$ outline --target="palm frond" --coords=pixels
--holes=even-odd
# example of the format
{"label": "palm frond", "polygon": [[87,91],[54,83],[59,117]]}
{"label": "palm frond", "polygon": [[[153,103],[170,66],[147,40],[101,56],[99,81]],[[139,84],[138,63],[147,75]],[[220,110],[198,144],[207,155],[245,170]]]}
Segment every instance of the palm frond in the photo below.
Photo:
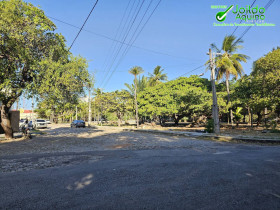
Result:
{"label": "palm frond", "polygon": [[134,94],[134,92],[135,88],[133,84],[129,85],[131,84],[125,83],[126,88],[127,87],[129,93],[131,93],[129,94],[133,96]]}
{"label": "palm frond", "polygon": [[129,70],[129,73],[134,74],[132,75],[136,76],[144,72],[144,71],[141,67],[137,66],[134,67]]}
{"label": "palm frond", "polygon": [[210,43],[210,48],[216,52],[219,53],[222,51],[215,45],[217,44],[213,43],[211,45]]}

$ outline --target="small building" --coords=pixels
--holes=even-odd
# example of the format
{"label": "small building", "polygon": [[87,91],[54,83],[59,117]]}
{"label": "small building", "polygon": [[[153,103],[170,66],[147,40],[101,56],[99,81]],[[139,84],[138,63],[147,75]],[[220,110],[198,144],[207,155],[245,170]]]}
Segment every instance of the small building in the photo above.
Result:
{"label": "small building", "polygon": [[20,109],[20,119],[29,119],[27,120],[37,119],[38,115],[37,113],[33,112],[31,111],[33,110],[28,110]]}

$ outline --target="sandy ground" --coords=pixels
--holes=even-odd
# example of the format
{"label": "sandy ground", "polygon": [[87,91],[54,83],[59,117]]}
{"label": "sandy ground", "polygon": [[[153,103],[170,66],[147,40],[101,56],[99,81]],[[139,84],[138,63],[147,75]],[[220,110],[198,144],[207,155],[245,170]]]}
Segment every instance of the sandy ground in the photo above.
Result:
{"label": "sandy ground", "polygon": [[40,129],[45,134],[41,135],[37,135],[31,139],[24,140],[24,139],[5,140],[0,142],[0,156],[7,155],[34,154],[64,152],[78,152],[91,151],[127,149],[134,150],[145,149],[168,148],[194,148],[198,150],[215,150],[215,145],[223,144],[204,140],[199,140],[188,137],[181,137],[157,134],[132,132],[130,131],[124,131],[124,128],[104,126],[96,128],[70,128],[70,126],[65,124],[50,125],[49,129]]}

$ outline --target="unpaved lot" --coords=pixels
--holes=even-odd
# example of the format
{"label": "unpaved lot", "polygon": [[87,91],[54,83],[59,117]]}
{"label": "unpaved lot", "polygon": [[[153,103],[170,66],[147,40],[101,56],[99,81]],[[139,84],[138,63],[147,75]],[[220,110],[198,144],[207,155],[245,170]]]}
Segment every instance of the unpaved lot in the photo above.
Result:
{"label": "unpaved lot", "polygon": [[166,148],[192,148],[196,150],[210,150],[214,152],[216,147],[217,146],[224,143],[217,143],[209,141],[199,140],[192,138],[147,133],[141,133],[129,131],[124,131],[124,128],[112,127],[84,128],[70,128],[69,125],[63,124],[56,125],[52,125],[47,129],[42,129],[43,135],[36,135],[36,137],[27,140],[19,139],[8,141],[0,141],[0,154],[2,155],[31,154],[65,152],[81,152],[99,150],[110,150],[127,149],[132,150]]}

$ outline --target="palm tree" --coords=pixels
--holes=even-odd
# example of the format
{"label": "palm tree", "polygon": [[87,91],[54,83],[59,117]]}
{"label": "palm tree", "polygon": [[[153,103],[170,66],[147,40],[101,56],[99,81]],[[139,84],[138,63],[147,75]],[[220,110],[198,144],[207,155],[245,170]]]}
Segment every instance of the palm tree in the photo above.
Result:
{"label": "palm tree", "polygon": [[137,66],[134,67],[129,70],[129,73],[133,74],[135,78],[134,79],[134,88],[135,86],[134,90],[135,106],[136,115],[136,119],[137,129],[139,126],[138,111],[137,98],[137,75],[138,75],[144,72],[144,71],[141,67]]}
{"label": "palm tree", "polygon": [[[225,36],[225,37],[222,44],[222,48],[220,49],[213,43],[211,44],[211,48],[216,51],[220,55],[217,55],[215,63],[216,63],[216,68],[217,80],[221,80],[224,76],[226,81],[227,95],[227,104],[229,104],[230,100],[229,80],[231,75],[232,75],[237,79],[238,76],[242,76],[243,72],[243,68],[240,62],[247,62],[247,59],[249,59],[249,56],[243,54],[239,54],[235,53],[238,49],[242,49],[243,47],[244,46],[240,45],[244,41],[240,39],[236,39],[236,37],[232,35],[228,36]],[[230,114],[231,122],[233,125],[233,119],[232,110],[230,107]]]}
{"label": "palm tree", "polygon": [[162,73],[164,70],[165,69],[161,69],[161,66],[156,66],[156,67],[153,72],[153,74],[149,73],[149,84],[150,86],[154,86],[160,83],[162,82],[160,81],[166,81],[167,79],[167,75]]}
{"label": "palm tree", "polygon": [[[137,80],[137,93],[138,93],[142,91],[147,87],[148,87],[148,81],[146,76],[145,78],[144,74],[141,79],[139,75],[139,78]],[[126,86],[128,90],[127,91],[131,94],[129,95],[134,96],[135,88],[134,84],[131,84],[125,83],[125,87]]]}

